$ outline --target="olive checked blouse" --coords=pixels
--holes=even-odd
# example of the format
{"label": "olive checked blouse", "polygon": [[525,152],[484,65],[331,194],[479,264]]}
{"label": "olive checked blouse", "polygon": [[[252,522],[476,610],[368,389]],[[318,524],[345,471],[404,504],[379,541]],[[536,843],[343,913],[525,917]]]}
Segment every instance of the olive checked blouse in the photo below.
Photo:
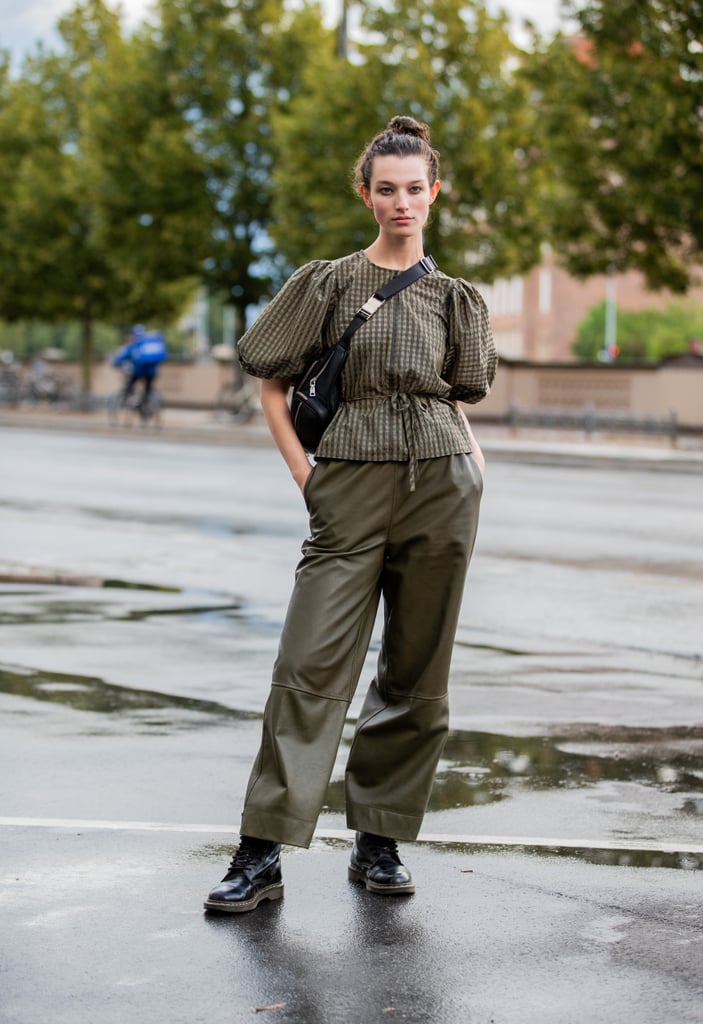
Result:
{"label": "olive checked blouse", "polygon": [[[476,403],[487,395],[496,372],[497,357],[485,302],[473,285],[437,271],[427,274],[391,298],[354,334],[342,378],[342,404],[315,452],[315,457],[369,461],[411,461],[472,451],[468,435],[454,400]],[[339,259],[307,263],[293,274],[237,343],[242,368],[255,377],[297,381],[323,348],[335,344],[361,305],[379,288],[400,272],[373,265],[362,251]]]}

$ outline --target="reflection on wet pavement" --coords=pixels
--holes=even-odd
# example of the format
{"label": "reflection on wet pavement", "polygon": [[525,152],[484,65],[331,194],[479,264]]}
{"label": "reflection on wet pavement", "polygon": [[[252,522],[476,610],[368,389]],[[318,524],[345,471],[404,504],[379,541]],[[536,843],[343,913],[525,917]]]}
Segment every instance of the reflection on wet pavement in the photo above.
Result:
{"label": "reflection on wet pavement", "polygon": [[97,621],[141,621],[160,616],[187,616],[221,614],[229,615],[241,612],[241,606],[237,601],[218,604],[189,605],[166,608],[151,608],[140,610],[117,611],[112,604],[93,601],[85,602],[55,602],[47,601],[31,614],[17,613],[10,611],[0,612],[0,625],[45,624],[55,624]]}
{"label": "reflection on wet pavement", "polygon": [[[6,584],[31,585],[45,585],[107,588],[152,591],[168,593],[180,593],[182,588],[121,579],[107,579],[95,576],[70,574],[55,572],[41,573],[0,573],[0,583]],[[0,594],[12,593],[12,591],[6,592],[0,591]]]}
{"label": "reflection on wet pavement", "polygon": [[[434,787],[429,811],[471,807],[503,800],[516,785],[529,790],[584,789],[602,782],[630,782],[672,794],[686,794],[680,811],[689,815],[703,815],[703,726],[646,728],[575,726],[548,737],[519,737],[475,731],[451,731],[447,742]],[[0,692],[34,700],[61,704],[74,710],[129,717],[159,711],[158,727],[163,730],[183,728],[183,712],[193,715],[192,728],[229,720],[259,720],[260,714],[231,708],[218,702],[120,686],[98,678],[0,665]],[[329,786],[325,809],[334,812],[344,811],[343,780],[333,781]],[[349,744],[351,729],[343,742]]]}
{"label": "reflection on wet pavement", "polygon": [[[15,588],[0,591],[0,599],[7,598],[12,599],[12,605],[0,609],[0,625],[51,624],[104,621],[142,621],[158,616],[186,616],[219,615],[226,617],[241,613],[243,606],[242,600],[229,594],[202,594],[175,587],[127,580],[57,574],[25,575],[5,574],[0,577],[0,583],[16,584]],[[159,594],[169,595],[171,603],[165,606],[126,607],[106,595],[102,600],[92,593],[79,597],[75,596],[78,589],[89,591],[126,591],[132,594],[154,595]],[[24,606],[18,599],[33,599]],[[50,588],[46,590],[34,589],[42,584]],[[184,597],[189,598],[189,603],[181,604]]]}
{"label": "reflection on wet pavement", "polygon": [[[670,853],[652,850],[602,849],[554,847],[548,851],[550,855],[574,859],[593,864],[613,866],[644,868],[666,868],[684,870],[703,870],[703,857],[697,854],[686,852],[674,852]],[[530,846],[521,848],[530,853]],[[544,856],[545,850],[539,851]]]}
{"label": "reflection on wet pavement", "polygon": [[[683,870],[703,870],[703,855],[689,852],[664,852],[660,850],[629,849],[625,846],[612,849],[581,846],[557,845],[546,847],[542,845],[531,846],[527,843],[520,845],[513,844],[502,846],[498,842],[488,846],[480,842],[474,843],[444,841],[440,844],[430,841],[422,842],[423,846],[456,856],[458,870],[462,873],[472,873],[471,857],[477,854],[502,852],[511,853],[518,851],[529,854],[536,859],[555,856],[568,860],[575,860],[597,865],[646,868],[663,868]],[[231,856],[231,844],[217,843],[207,843],[192,849],[190,856],[196,860],[223,862]],[[323,848],[347,850],[350,845],[349,841],[327,838],[315,838],[310,849]]]}
{"label": "reflection on wet pavement", "polygon": [[193,728],[219,723],[225,720],[257,720],[260,716],[255,713],[235,710],[213,701],[194,699],[145,690],[139,690],[109,683],[102,679],[55,672],[32,670],[19,670],[15,667],[0,666],[0,692],[28,699],[60,704],[77,711],[139,718],[140,724],[145,724],[141,715],[145,712],[160,712],[158,721],[153,722],[160,730],[182,728],[184,724],[183,712],[190,714]]}
{"label": "reflection on wet pavement", "polygon": [[[457,805],[467,806],[499,799],[508,780],[519,778],[532,789],[581,788],[602,781],[635,782],[673,792],[703,791],[703,726],[645,730],[623,727],[599,729],[590,746],[582,727],[550,737],[512,737],[483,733],[452,732],[444,751],[444,761],[450,763],[438,776],[432,809],[450,808]],[[566,748],[576,736],[584,749],[580,751]]]}
{"label": "reflection on wet pavement", "polygon": [[30,614],[5,610],[0,613],[0,625],[45,624],[54,624],[102,621],[142,621],[159,616],[186,616],[219,614],[227,616],[241,612],[241,605],[237,602],[157,608],[152,607],[140,610],[117,611],[112,604],[93,601],[87,602],[47,602]]}
{"label": "reflection on wet pavement", "polygon": [[[516,788],[541,791],[589,788],[603,782],[622,782],[635,783],[671,794],[686,794],[679,811],[689,815],[703,815],[703,726],[660,729],[604,728],[594,735],[592,743],[588,743],[582,727],[575,727],[572,734],[562,731],[558,737],[517,737],[480,732],[454,731],[450,734],[436,779],[429,808],[430,812],[477,806],[508,799]],[[344,782],[338,779],[329,786],[326,809],[341,813],[344,807]],[[583,750],[566,749],[576,737]]]}

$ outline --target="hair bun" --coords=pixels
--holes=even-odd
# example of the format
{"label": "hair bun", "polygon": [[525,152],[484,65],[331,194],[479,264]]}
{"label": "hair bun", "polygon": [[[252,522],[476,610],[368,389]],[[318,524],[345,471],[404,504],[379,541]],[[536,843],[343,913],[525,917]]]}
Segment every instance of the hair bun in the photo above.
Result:
{"label": "hair bun", "polygon": [[365,147],[354,166],[353,176],[354,188],[360,196],[363,189],[370,189],[373,164],[376,157],[393,156],[403,157],[412,156],[422,157],[427,166],[428,181],[431,187],[438,180],[440,155],[430,144],[430,129],[428,125],[418,121],[410,116],[399,115],[392,118],[384,129],[375,136]]}
{"label": "hair bun", "polygon": [[388,123],[387,130],[396,134],[412,135],[422,139],[429,144],[430,140],[430,130],[428,125],[418,121],[411,117],[402,115],[393,117]]}

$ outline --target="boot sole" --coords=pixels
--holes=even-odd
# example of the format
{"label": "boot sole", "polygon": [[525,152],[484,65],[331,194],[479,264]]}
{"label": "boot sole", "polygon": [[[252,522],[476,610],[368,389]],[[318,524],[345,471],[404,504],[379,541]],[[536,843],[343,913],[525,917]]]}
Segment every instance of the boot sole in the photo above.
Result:
{"label": "boot sole", "polygon": [[415,894],[415,885],[411,882],[404,883],[400,885],[383,885],[375,882],[370,879],[360,870],[350,866],[348,869],[348,880],[364,884],[367,891],[380,895],[396,896],[411,895]]}
{"label": "boot sole", "polygon": [[282,883],[277,883],[261,890],[254,896],[248,900],[237,902],[217,901],[208,899],[204,903],[205,910],[226,913],[243,913],[253,911],[263,900],[277,900],[283,897],[284,893],[284,887]]}

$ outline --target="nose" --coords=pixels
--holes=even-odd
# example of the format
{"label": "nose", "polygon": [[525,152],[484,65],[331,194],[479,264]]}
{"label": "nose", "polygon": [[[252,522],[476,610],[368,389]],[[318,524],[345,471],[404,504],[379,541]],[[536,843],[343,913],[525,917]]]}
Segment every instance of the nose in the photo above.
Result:
{"label": "nose", "polygon": [[398,209],[408,209],[408,200],[406,195],[402,192],[398,192],[396,199],[396,205]]}

